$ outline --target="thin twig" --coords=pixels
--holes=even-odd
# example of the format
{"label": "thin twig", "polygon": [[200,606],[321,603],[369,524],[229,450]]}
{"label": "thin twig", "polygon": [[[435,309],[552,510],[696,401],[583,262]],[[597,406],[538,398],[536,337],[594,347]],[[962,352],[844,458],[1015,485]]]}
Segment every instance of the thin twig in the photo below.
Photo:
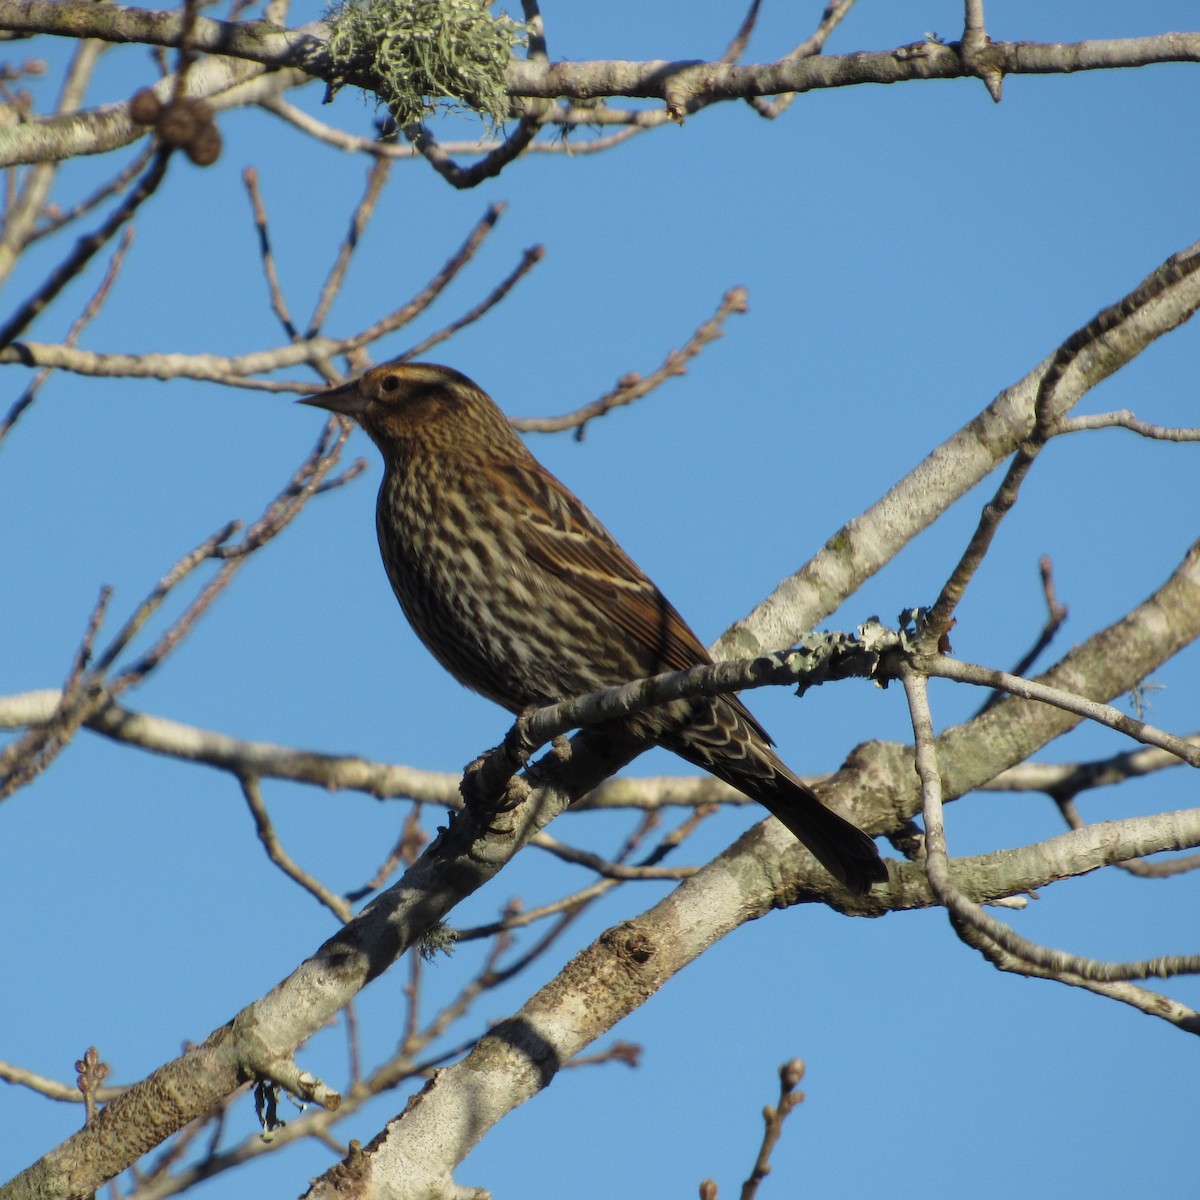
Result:
{"label": "thin twig", "polygon": [[96,208],[111,196],[123,190],[146,166],[155,152],[155,147],[149,141],[129,163],[110,179],[69,209],[48,218],[29,235],[29,243],[52,234]]}
{"label": "thin twig", "polygon": [[[527,113],[520,118],[515,128],[481,159],[468,167],[461,166],[447,153],[425,123],[417,122],[405,127],[403,132],[417,151],[448,183],[460,190],[467,190],[490,178],[497,176],[507,165],[526,151],[545,121],[544,117]],[[550,100],[526,100],[527,105],[536,112],[549,112],[553,110]]]}
{"label": "thin twig", "polygon": [[414,800],[396,844],[374,875],[362,886],[345,894],[347,902],[356,903],[383,886],[394,870],[400,865],[411,866],[429,839],[420,826],[422,804],[420,800]]}
{"label": "thin twig", "polygon": [[[51,1100],[68,1103],[84,1103],[84,1097],[77,1085],[52,1079],[0,1060],[0,1080],[6,1083],[27,1088]],[[123,1086],[108,1086],[96,1089],[93,1093],[94,1099],[102,1104],[114,1099],[127,1089]]]}
{"label": "thin twig", "polygon": [[575,428],[577,438],[582,439],[588,422],[643,397],[666,380],[686,373],[688,362],[699,354],[708,344],[722,336],[724,323],[731,314],[747,312],[747,293],[745,288],[736,287],[727,291],[714,315],[699,326],[682,349],[670,351],[661,366],[644,378],[634,371],[622,377],[614,390],[574,411],[557,417],[539,418],[513,418],[512,425],[523,432],[556,432]]}
{"label": "thin twig", "polygon": [[[571,157],[603,152],[639,134],[666,122],[667,118],[660,111],[640,110],[621,112],[606,109],[560,108],[546,123],[559,127],[618,125],[625,126],[611,134],[571,143],[557,140],[534,141],[525,150],[525,154],[564,154]],[[407,160],[421,156],[419,150],[410,143],[382,142],[377,139],[348,133],[320,121],[278,96],[273,96],[260,102],[260,107],[322,142],[342,150],[382,158]],[[446,142],[441,144],[443,152],[460,156],[488,153],[495,143],[490,138],[467,142]]]}
{"label": "thin twig", "polygon": [[401,1036],[398,1043],[400,1051],[405,1057],[411,1059],[423,1045],[419,1031],[420,1021],[421,984],[423,972],[423,960],[420,954],[414,949],[407,954],[409,973],[409,978],[403,989],[405,1000],[405,1015]]}
{"label": "thin twig", "polygon": [[[113,680],[106,689],[108,700],[116,699],[123,691],[140,682],[188,635],[195,624],[232,580],[249,555],[275,537],[297,516],[337,460],[349,432],[347,427],[340,428],[330,446],[328,425],[318,445],[282,492],[247,530],[239,543],[228,547],[222,544],[241,524],[235,521],[218,535],[209,549],[188,570],[207,557],[223,560],[221,568],[205,585],[170,627],[145,654]],[[145,607],[135,615],[136,623],[129,636],[141,625],[166,594],[161,585],[151,597],[152,607]],[[179,581],[172,577],[167,591]]]}
{"label": "thin twig", "polygon": [[96,1092],[111,1072],[109,1065],[101,1060],[96,1046],[90,1046],[81,1059],[74,1063],[77,1071],[77,1085],[84,1099],[85,1109],[84,1126],[89,1125],[96,1115]]}
{"label": "thin twig", "polygon": [[659,867],[627,866],[612,862],[597,854],[570,846],[544,833],[539,833],[531,840],[531,844],[547,851],[562,861],[586,867],[603,878],[622,881],[647,880],[678,880],[688,878],[696,872],[697,868],[693,866],[670,868]]}
{"label": "thin twig", "polygon": [[527,30],[527,57],[529,61],[548,62],[549,55],[543,20],[537,0],[522,0],[523,15]]}
{"label": "thin twig", "polygon": [[616,1062],[635,1068],[640,1065],[643,1049],[639,1044],[617,1040],[604,1050],[584,1055],[577,1055],[563,1064],[564,1069],[588,1067]]}
{"label": "thin twig", "polygon": [[305,339],[312,339],[319,334],[334,300],[340,291],[352,256],[371,217],[388,178],[391,163],[384,159],[377,159],[371,166],[368,172],[366,188],[352,215],[349,229],[340,247],[334,263],[323,286],[317,303],[305,334]]}
{"label": "thin twig", "polygon": [[[165,354],[100,354],[58,344],[26,343],[0,350],[0,363],[13,362],[57,367],[86,375],[170,379],[185,377],[220,382],[227,385],[277,393],[310,394],[320,388],[304,382],[278,382],[245,377],[304,363],[322,369],[328,379],[332,374],[328,361],[339,355],[353,356],[358,350],[414,320],[427,309],[477,252],[504,210],[504,204],[492,204],[455,254],[416,296],[364,330],[340,339],[317,336],[267,350],[236,356]],[[481,313],[503,296],[537,259],[537,251],[528,252],[518,267],[471,313]],[[451,329],[474,317],[470,314]]]}
{"label": "thin twig", "polygon": [[448,339],[463,328],[476,321],[503,300],[515,285],[543,259],[545,247],[537,245],[526,250],[517,266],[479,303],[462,316],[416,345],[399,357],[406,361],[425,353],[434,346]]}
{"label": "thin twig", "polygon": [[456,942],[460,943],[493,936],[502,931],[518,929],[559,914],[604,895],[619,885],[616,880],[602,880],[552,902],[506,915],[502,920],[456,930]]}
{"label": "thin twig", "polygon": [[222,546],[215,555],[222,558],[238,558],[245,557],[276,536],[296,517],[310,498],[319,492],[358,473],[356,467],[352,467],[335,481],[327,480],[329,473],[339,460],[341,452],[349,435],[349,427],[332,418],[325,425],[312,450],[258,519],[249,526],[240,542],[232,546]]}
{"label": "thin twig", "polygon": [[[1118,754],[1104,759],[1087,762],[1063,763],[1026,762],[1007,769],[981,786],[982,790],[1024,792],[1043,791],[1055,798],[1077,796],[1087,790],[1118,785],[1154,772],[1187,765],[1173,753],[1154,748],[1144,748]],[[1185,740],[1200,747],[1200,735],[1192,734]]]}
{"label": "thin twig", "polygon": [[109,644],[97,662],[95,670],[100,674],[105,674],[149,619],[161,606],[169,594],[206,560],[213,556],[219,547],[238,531],[240,522],[231,521],[208,537],[178,560],[137,607]]}
{"label": "thin twig", "polygon": [[1200,269],[1200,253],[1189,258],[1173,260],[1132,293],[1106,308],[1084,326],[1077,330],[1059,346],[1039,383],[1034,409],[1033,427],[1016,453],[994,497],[984,508],[968,545],[922,624],[931,638],[943,640],[953,624],[953,613],[986,555],[1003,519],[1016,502],[1022,482],[1039,454],[1057,429],[1057,416],[1054,411],[1054,396],[1068,368],[1088,349],[1125,323],[1140,309],[1158,297],[1167,289]]}
{"label": "thin twig", "polygon": [[[111,258],[104,276],[83,310],[73,323],[62,344],[69,347],[75,346],[83,330],[101,309],[107,298],[119,272],[134,235],[133,227],[127,225]],[[38,371],[34,378],[10,408],[0,425],[0,444],[20,417],[33,402],[38,392],[52,373],[53,368],[46,367]]]}
{"label": "thin twig", "polygon": [[[549,904],[530,909],[523,909],[511,906],[500,922],[457,931],[457,941],[472,940],[525,926],[558,914],[578,912],[619,884],[615,878],[609,877]],[[676,829],[669,831],[641,860],[637,867],[649,868],[660,862],[695,831],[712,809],[709,805],[705,810],[692,813]],[[621,865],[633,854],[642,841],[659,823],[659,815],[656,811],[646,814],[622,847],[615,864]]]}
{"label": "thin twig", "polygon": [[[1013,668],[1011,674],[1023,677],[1049,645],[1068,616],[1068,608],[1057,600],[1054,584],[1052,559],[1044,554],[1039,561],[1039,565],[1043,594],[1047,607],[1047,619],[1038,637],[1030,649]],[[975,716],[983,715],[1003,699],[1003,693],[993,692],[976,712]]]}
{"label": "thin twig", "polygon": [[0,329],[0,350],[7,348],[29,325],[36,317],[86,265],[96,253],[133,215],[139,206],[154,193],[165,174],[170,155],[168,147],[157,150],[150,167],[123,201],[96,230],[80,238],[73,249],[58,267],[54,269],[41,286],[26,300]]}
{"label": "thin twig", "polygon": [[346,1022],[349,1090],[355,1090],[362,1082],[361,1043],[356,1001],[352,998],[343,1009]]}
{"label": "thin twig", "polygon": [[459,248],[420,292],[410,300],[362,332],[342,341],[341,353],[360,348],[411,322],[429,306],[472,258],[492,231],[507,206],[502,203],[492,203]]}
{"label": "thin twig", "polygon": [[249,165],[243,171],[243,181],[251,201],[255,224],[259,239],[260,254],[268,287],[271,306],[288,337],[294,340],[298,335],[280,286],[270,242],[267,216],[258,185],[258,171]]}
{"label": "thin twig", "polygon": [[[829,0],[816,29],[810,37],[796,46],[779,61],[784,63],[797,61],[820,54],[829,37],[854,4],[855,0]],[[789,92],[770,97],[750,97],[749,102],[756,112],[768,119],[775,119],[785,111],[796,98],[797,93]]]}
{"label": "thin twig", "polygon": [[5,798],[31,781],[47,767],[68,743],[87,718],[102,703],[103,697],[97,684],[95,671],[88,669],[96,637],[103,621],[112,593],[112,588],[104,587],[90,613],[82,640],[72,660],[59,702],[49,720],[44,724],[34,728],[0,752],[0,799]]}
{"label": "thin twig", "polygon": [[331,911],[343,923],[348,922],[354,914],[351,906],[296,863],[282,846],[263,801],[259,779],[247,774],[240,779],[242,792],[255,824],[256,832],[270,860],[285,874]]}
{"label": "thin twig", "polygon": [[724,63],[734,63],[738,61],[744,52],[757,21],[757,17],[761,4],[761,0],[751,0],[751,4],[738,30],[719,60]]}
{"label": "thin twig", "polygon": [[770,1157],[782,1134],[784,1121],[805,1098],[804,1092],[797,1090],[805,1072],[805,1064],[799,1058],[783,1063],[779,1069],[780,1091],[777,1105],[767,1105],[763,1110],[764,1136],[751,1174],[743,1184],[740,1194],[740,1200],[754,1200],[760,1184],[771,1171]]}
{"label": "thin twig", "polygon": [[[925,871],[932,892],[946,909],[958,934],[1001,968],[1025,973],[1025,964],[1064,982],[1106,985],[1127,984],[1130,980],[1200,972],[1200,956],[1167,956],[1126,963],[1108,963],[1055,950],[1025,939],[960,893],[951,875],[942,812],[942,788],[926,680],[919,672],[906,666],[901,673],[915,736],[915,765],[921,782],[926,843]],[[1189,1032],[1200,1034],[1200,1016],[1189,1011],[1170,1015],[1159,1008],[1157,1014]],[[1130,988],[1117,997],[1146,1011],[1154,1011],[1154,994],[1139,988]],[[1007,957],[1000,961],[991,952],[993,945]]]}
{"label": "thin twig", "polygon": [[1015,676],[1008,673],[941,656],[921,656],[913,661],[923,675],[950,679],[979,686],[997,688],[1017,697],[1049,704],[1081,717],[1107,726],[1147,745],[1157,746],[1174,754],[1193,767],[1200,767],[1200,749],[1187,739],[1172,734],[1130,717],[1113,707],[1065,690]]}
{"label": "thin twig", "polygon": [[1055,432],[1064,434],[1108,428],[1123,428],[1150,439],[1174,442],[1191,442],[1200,441],[1200,427],[1168,427],[1147,422],[1138,418],[1129,410],[1118,410],[1105,413],[1065,417],[1056,422]]}
{"label": "thin twig", "polygon": [[[59,704],[49,720],[6,748],[0,756],[0,797],[30,780],[54,758],[82,723],[113,702],[124,691],[142,681],[175,648],[232,578],[249,553],[271,539],[294,518],[335,463],[349,430],[342,427],[332,442],[328,429],[279,497],[249,529],[238,546],[226,549],[221,546],[236,531],[239,523],[231,522],[180,559],[131,615],[90,669],[82,670],[91,655],[91,643],[108,599],[103,593]],[[174,588],[208,558],[227,558],[221,568],[150,649],[114,679],[105,681],[105,675]]]}
{"label": "thin twig", "polygon": [[[25,172],[17,191],[17,172],[8,172],[10,187],[5,208],[3,225],[0,229],[0,281],[7,279],[19,258],[33,239],[38,222],[45,216],[47,200],[61,164],[57,162],[41,162],[33,165]],[[63,118],[79,109],[101,54],[106,47],[102,42],[88,39],[78,43],[70,59],[55,106],[56,117]]]}
{"label": "thin twig", "polygon": [[[0,798],[23,786],[49,765],[82,725],[133,681],[133,676],[106,684],[103,677],[115,658],[162,602],[168,592],[209,556],[216,542],[211,537],[181,560],[135,612],[93,666],[89,666],[94,641],[111,596],[111,589],[105,588],[89,620],[88,627],[58,704],[47,722],[34,728],[0,753]],[[231,526],[213,536],[219,540],[230,535]]]}

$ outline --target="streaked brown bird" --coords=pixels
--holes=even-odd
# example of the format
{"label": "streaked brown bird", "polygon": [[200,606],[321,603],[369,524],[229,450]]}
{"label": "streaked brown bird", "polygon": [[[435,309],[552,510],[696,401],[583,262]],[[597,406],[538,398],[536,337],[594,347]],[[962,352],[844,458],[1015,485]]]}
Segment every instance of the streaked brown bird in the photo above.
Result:
{"label": "streaked brown bird", "polygon": [[[377,502],[377,533],[384,566],[400,605],[422,642],[457,680],[514,713],[652,675],[710,663],[711,658],[689,626],[584,505],[533,457],[494,401],[462,373],[437,364],[391,362],[371,369],[355,380],[301,401],[355,419],[383,453],[385,471]],[[826,807],[775,755],[768,735],[735,695],[672,702],[626,719],[636,736],[663,746],[766,806],[847,888],[863,894],[888,875],[872,839]]]}

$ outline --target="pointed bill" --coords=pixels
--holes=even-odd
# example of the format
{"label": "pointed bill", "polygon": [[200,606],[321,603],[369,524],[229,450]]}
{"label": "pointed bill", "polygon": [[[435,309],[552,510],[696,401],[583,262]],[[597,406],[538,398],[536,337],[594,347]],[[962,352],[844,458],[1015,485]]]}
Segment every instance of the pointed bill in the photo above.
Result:
{"label": "pointed bill", "polygon": [[355,380],[309,397],[302,397],[297,403],[318,407],[348,417],[357,418],[365,409],[367,400]]}

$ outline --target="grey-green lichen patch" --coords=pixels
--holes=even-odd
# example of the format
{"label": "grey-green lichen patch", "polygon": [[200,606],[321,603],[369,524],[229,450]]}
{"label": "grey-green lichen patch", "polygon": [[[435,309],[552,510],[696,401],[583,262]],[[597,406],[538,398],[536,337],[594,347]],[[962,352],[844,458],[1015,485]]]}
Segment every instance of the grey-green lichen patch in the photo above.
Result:
{"label": "grey-green lichen patch", "polygon": [[510,113],[504,75],[513,51],[526,37],[525,27],[504,14],[492,14],[487,0],[336,0],[325,17],[331,31],[326,47],[335,71],[329,83],[328,98],[353,78],[372,77],[377,95],[400,127],[414,122],[441,107],[466,106],[482,114],[493,126],[502,123]]}

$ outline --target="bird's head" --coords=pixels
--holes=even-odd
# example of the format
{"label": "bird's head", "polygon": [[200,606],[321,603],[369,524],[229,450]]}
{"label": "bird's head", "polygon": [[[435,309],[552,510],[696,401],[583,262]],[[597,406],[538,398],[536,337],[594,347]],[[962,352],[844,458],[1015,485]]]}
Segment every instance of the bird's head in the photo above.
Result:
{"label": "bird's head", "polygon": [[352,381],[298,401],[355,419],[385,453],[391,448],[411,447],[416,444],[465,450],[471,447],[501,449],[520,441],[495,402],[466,376],[450,367],[429,363],[393,361],[371,368]]}

